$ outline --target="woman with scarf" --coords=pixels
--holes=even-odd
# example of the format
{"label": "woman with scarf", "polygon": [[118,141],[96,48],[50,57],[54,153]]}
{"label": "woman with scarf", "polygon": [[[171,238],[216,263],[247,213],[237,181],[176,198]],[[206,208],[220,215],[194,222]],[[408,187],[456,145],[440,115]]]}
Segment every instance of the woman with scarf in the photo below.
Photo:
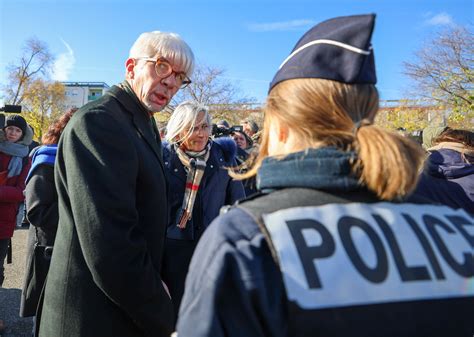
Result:
{"label": "woman with scarf", "polygon": [[211,118],[207,108],[195,102],[187,101],[182,103],[176,108],[167,125],[166,140],[163,151],[163,156],[168,180],[169,222],[167,231],[163,264],[162,276],[169,289],[175,309],[177,313],[183,292],[185,279],[190,261],[197,243],[208,226],[214,218],[218,216],[220,208],[225,205],[230,205],[245,196],[242,182],[233,180],[229,175],[226,168],[236,166],[236,143],[230,138],[226,137],[210,140],[211,124]]}
{"label": "woman with scarf", "polygon": [[4,261],[7,255],[9,242],[13,235],[19,203],[23,201],[24,197],[23,192],[25,188],[25,179],[30,166],[28,155],[29,150],[28,146],[31,142],[32,132],[24,118],[19,115],[11,115],[6,118],[3,130],[3,141],[0,141],[0,287],[3,283],[4,279]]}
{"label": "woman with scarf", "polygon": [[[26,209],[26,215],[30,225],[28,239],[25,277],[21,299],[20,316],[23,317],[35,316],[37,309],[40,295],[46,278],[47,272],[43,274],[37,274],[38,269],[33,268],[33,254],[35,245],[47,246],[51,248],[54,244],[59,218],[57,201],[58,199],[55,186],[54,173],[54,164],[56,159],[57,145],[63,130],[77,109],[69,109],[49,126],[48,130],[42,137],[42,146],[38,147],[33,151],[31,168],[26,179],[25,199]],[[53,253],[50,248],[49,253]]]}
{"label": "woman with scarf", "polygon": [[466,130],[462,130],[446,128],[443,132],[432,141],[433,145],[427,149],[429,154],[426,160],[424,171],[421,175],[415,194],[445,205],[455,208],[462,208],[474,215],[474,132]]}
{"label": "woman with scarf", "polygon": [[468,336],[473,332],[474,289],[464,288],[474,274],[472,247],[472,219],[466,212],[428,203],[424,200],[403,201],[415,188],[423,157],[422,149],[413,141],[373,125],[380,99],[377,92],[373,50],[370,40],[374,28],[375,14],[334,18],[316,25],[303,36],[280,67],[271,84],[265,107],[265,120],[260,151],[253,167],[241,179],[257,174],[257,186],[262,193],[231,208],[210,225],[197,247],[187,275],[185,293],[181,304],[177,326],[178,336],[256,336],[277,337],[290,336]]}

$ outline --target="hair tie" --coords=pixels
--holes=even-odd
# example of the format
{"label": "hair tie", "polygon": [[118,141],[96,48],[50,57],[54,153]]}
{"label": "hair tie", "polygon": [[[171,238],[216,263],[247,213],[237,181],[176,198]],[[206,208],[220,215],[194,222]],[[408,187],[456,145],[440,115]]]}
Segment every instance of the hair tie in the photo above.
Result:
{"label": "hair tie", "polygon": [[366,119],[362,119],[354,123],[353,129],[352,132],[354,136],[356,136],[358,131],[360,128],[366,126],[374,124],[370,121]]}

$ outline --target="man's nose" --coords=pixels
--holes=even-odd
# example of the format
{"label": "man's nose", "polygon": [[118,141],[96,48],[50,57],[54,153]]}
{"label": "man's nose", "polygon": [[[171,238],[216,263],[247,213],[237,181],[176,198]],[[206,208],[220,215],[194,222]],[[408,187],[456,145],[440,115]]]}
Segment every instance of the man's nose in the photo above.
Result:
{"label": "man's nose", "polygon": [[169,87],[177,87],[178,84],[176,79],[176,75],[173,71],[168,77],[162,79],[162,83]]}

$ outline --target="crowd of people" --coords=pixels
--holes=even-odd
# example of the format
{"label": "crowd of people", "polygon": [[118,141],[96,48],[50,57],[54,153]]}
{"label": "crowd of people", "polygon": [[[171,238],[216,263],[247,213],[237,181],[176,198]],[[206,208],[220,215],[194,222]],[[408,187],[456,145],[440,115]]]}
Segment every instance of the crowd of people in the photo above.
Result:
{"label": "crowd of people", "polygon": [[[474,132],[442,127],[424,148],[409,138],[373,125],[379,107],[372,36],[375,24],[375,14],[333,18],[316,25],[302,36],[271,80],[262,127],[248,118],[236,129],[226,121],[218,121],[215,134],[209,108],[196,101],[184,101],[175,108],[165,128],[158,129],[152,114],[165,108],[177,92],[191,83],[195,60],[191,48],[177,34],[154,31],[141,34],[131,48],[125,64],[125,79],[100,98],[78,109],[69,110],[50,126],[39,147],[29,151],[33,131],[19,114],[8,117],[0,137],[0,286],[3,279],[3,265],[16,222],[19,203],[25,199],[26,216],[30,224],[27,263],[20,316],[36,316],[34,336],[169,336],[175,331],[181,336],[471,336],[474,331],[474,288],[462,288],[474,279]],[[52,257],[45,269],[38,270],[35,253],[39,246]]]}

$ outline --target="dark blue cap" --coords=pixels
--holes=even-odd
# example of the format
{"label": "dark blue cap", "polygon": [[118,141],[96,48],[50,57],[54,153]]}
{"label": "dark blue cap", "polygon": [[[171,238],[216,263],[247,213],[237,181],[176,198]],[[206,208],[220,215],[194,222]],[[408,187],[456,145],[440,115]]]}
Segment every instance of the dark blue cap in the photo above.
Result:
{"label": "dark blue cap", "polygon": [[300,78],[321,78],[351,84],[376,84],[376,77],[374,56],[371,44],[371,37],[373,32],[375,20],[375,14],[369,14],[334,18],[318,24],[305,33],[293,49],[290,55],[285,59],[271,82],[269,91],[277,84],[286,80]]}
{"label": "dark blue cap", "polygon": [[9,126],[15,126],[21,129],[22,131],[22,135],[24,136],[26,132],[27,127],[27,123],[25,119],[22,116],[18,115],[10,115],[5,119],[5,123],[4,128],[5,128]]}

